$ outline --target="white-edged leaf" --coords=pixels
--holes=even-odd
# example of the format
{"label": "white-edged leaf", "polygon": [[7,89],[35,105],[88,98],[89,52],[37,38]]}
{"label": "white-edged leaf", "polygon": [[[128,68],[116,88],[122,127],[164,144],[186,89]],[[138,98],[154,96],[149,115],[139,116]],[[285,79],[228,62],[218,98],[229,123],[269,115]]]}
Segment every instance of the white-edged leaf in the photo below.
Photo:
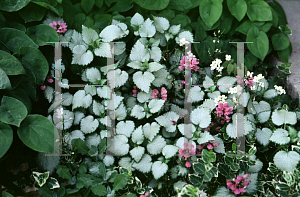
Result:
{"label": "white-edged leaf", "polygon": [[152,122],[151,125],[148,123],[147,123],[143,126],[144,136],[150,140],[151,141],[153,140],[155,136],[159,133],[160,127],[160,125],[155,122]]}
{"label": "white-edged leaf", "polygon": [[271,130],[268,128],[263,128],[262,130],[258,128],[257,127],[257,132],[255,134],[257,140],[261,145],[266,146],[269,144],[269,140],[272,134],[272,130]]}
{"label": "white-edged leaf", "polygon": [[148,107],[149,107],[151,113],[155,113],[159,111],[161,109],[165,102],[165,100],[161,99],[152,99],[149,103]]}
{"label": "white-edged leaf", "polygon": [[105,110],[104,106],[100,104],[100,103],[95,100],[93,100],[92,109],[93,113],[98,116],[101,116],[104,112],[105,114]]}
{"label": "white-edged leaf", "polygon": [[219,91],[223,93],[228,93],[230,87],[232,87],[232,85],[238,80],[234,77],[227,76],[220,78],[217,82],[218,87],[219,85]]}
{"label": "white-edged leaf", "polygon": [[165,69],[160,69],[160,70],[153,72],[154,77],[155,75],[155,80],[151,83],[156,87],[161,87],[163,85],[169,85],[170,83],[167,79],[168,74],[169,76],[169,72]]}
{"label": "white-edged leaf", "polygon": [[169,28],[168,32],[172,34],[173,35],[175,35],[179,33],[180,29],[180,25],[181,27],[180,23],[179,25],[173,25]]}
{"label": "white-edged leaf", "polygon": [[100,43],[99,46],[99,48],[94,49],[94,53],[96,56],[103,57],[112,58],[112,51],[109,43]]}
{"label": "white-edged leaf", "polygon": [[191,32],[189,31],[184,31],[180,33],[179,34],[175,39],[178,44],[180,41],[180,39],[185,38],[186,41],[193,42],[193,36]]}
{"label": "white-edged leaf", "polygon": [[196,108],[196,109],[192,111],[191,116],[191,120],[193,124],[198,125],[202,128],[207,128],[211,122],[211,114],[209,109],[205,108]]}
{"label": "white-edged leaf", "polygon": [[283,145],[289,143],[290,141],[290,137],[288,137],[288,131],[287,131],[283,129],[279,128],[280,129],[276,129],[273,133],[269,140],[277,144]]}
{"label": "white-edged leaf", "polygon": [[155,26],[153,24],[153,20],[152,22],[149,18],[140,26],[139,31],[139,33],[141,37],[153,37],[156,32]]}
{"label": "white-edged leaf", "polygon": [[100,98],[111,99],[111,90],[108,86],[104,85],[106,86],[98,87],[97,88],[97,94]]}
{"label": "white-edged leaf", "polygon": [[147,93],[149,93],[149,91],[151,83],[155,78],[153,74],[147,71],[143,73],[141,71],[137,71],[139,72],[134,73],[133,77],[133,81],[139,89],[140,89],[146,92]]}
{"label": "white-edged leaf", "polygon": [[115,87],[117,88],[125,84],[128,78],[128,73],[125,71],[121,71],[120,69],[116,69],[118,70],[115,70]]}
{"label": "white-edged leaf", "polygon": [[86,76],[88,80],[92,83],[99,81],[101,78],[101,76],[100,71],[96,68],[90,68],[86,69]]}
{"label": "white-edged leaf", "polygon": [[211,111],[212,111],[216,108],[215,103],[216,102],[212,99],[205,99],[205,100],[202,105],[199,106],[202,107],[207,108]]}
{"label": "white-edged leaf", "polygon": [[277,110],[273,111],[272,116],[272,121],[275,125],[279,126],[283,124],[288,124],[295,125],[297,122],[297,117],[295,112],[288,112],[287,110],[281,109],[283,110],[279,110],[275,109]]}
{"label": "white-edged leaf", "polygon": [[143,132],[142,125],[141,125],[133,131],[131,136],[132,142],[138,144],[142,144],[144,140],[144,136]]}
{"label": "white-edged leaf", "polygon": [[196,131],[196,127],[192,124],[191,123],[192,127],[192,128],[191,132],[186,129],[186,131],[184,127],[185,127],[185,124],[181,123],[183,124],[179,124],[178,127],[179,130],[182,135],[189,138],[192,138],[192,134]]}
{"label": "white-edged leaf", "polygon": [[264,123],[269,120],[271,113],[271,107],[269,103],[265,101],[261,101],[258,103],[257,101],[253,101],[252,104],[254,107],[257,114],[257,117],[260,123]]}
{"label": "white-edged leaf", "polygon": [[297,165],[300,160],[300,156],[297,152],[293,151],[285,152],[287,151],[280,151],[276,153],[274,157],[274,163],[277,168],[283,171],[293,172]]}
{"label": "white-edged leaf", "polygon": [[159,179],[161,177],[166,173],[168,169],[168,165],[164,163],[161,162],[161,161],[157,161],[153,163],[152,168],[152,173],[155,179]]}
{"label": "white-edged leaf", "polygon": [[220,96],[221,96],[221,95],[220,91],[215,91],[211,93],[209,93],[207,94],[209,98],[214,99]]}

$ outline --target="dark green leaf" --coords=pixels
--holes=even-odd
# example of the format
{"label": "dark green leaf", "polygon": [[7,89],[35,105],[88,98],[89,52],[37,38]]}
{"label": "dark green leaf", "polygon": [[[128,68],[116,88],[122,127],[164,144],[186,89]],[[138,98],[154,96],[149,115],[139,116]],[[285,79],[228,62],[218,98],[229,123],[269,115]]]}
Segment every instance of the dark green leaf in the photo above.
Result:
{"label": "dark green leaf", "polygon": [[88,152],[89,150],[85,143],[82,139],[78,138],[77,139],[73,139],[71,143],[74,148],[75,151],[78,150],[78,154],[79,153],[83,155],[88,155]]}
{"label": "dark green leaf", "polygon": [[251,53],[263,61],[268,52],[269,48],[269,43],[268,36],[262,31],[260,31],[257,27],[253,27],[248,31],[246,39],[248,43],[249,42],[254,42],[252,43],[247,45]]}
{"label": "dark green leaf", "polygon": [[72,189],[68,188],[67,191],[68,194],[73,194],[79,191],[81,189],[79,188],[74,188]]}
{"label": "dark green leaf", "polygon": [[272,21],[272,12],[270,6],[265,1],[259,0],[251,0],[247,1],[247,14],[251,22],[252,21]]}
{"label": "dark green leaf", "polygon": [[51,5],[47,3],[43,2],[36,2],[32,1],[32,2],[45,8],[52,11],[58,15],[59,15],[59,14],[58,10]]}
{"label": "dark green leaf", "polygon": [[179,14],[177,15],[176,15],[174,19],[173,18],[172,22],[174,25],[178,25],[180,24],[182,29],[184,27],[187,25],[191,22],[189,17],[183,14]]}
{"label": "dark green leaf", "polygon": [[221,163],[220,163],[218,167],[219,172],[226,177],[229,177],[231,174],[230,168],[226,165]]}
{"label": "dark green leaf", "polygon": [[32,104],[30,98],[28,94],[21,86],[17,86],[17,87],[10,91],[9,90],[8,96],[14,97],[15,98],[22,102],[26,107],[28,112],[28,114],[30,114],[32,109]]}
{"label": "dark green leaf", "polygon": [[79,174],[86,174],[87,172],[87,166],[83,161],[80,165],[78,171],[79,169]]}
{"label": "dark green leaf", "polygon": [[[246,66],[248,70],[253,70],[253,66],[258,62],[257,56],[256,58],[252,53],[247,53],[245,57],[245,66]],[[250,42],[249,44],[251,44]]]}
{"label": "dark green leaf", "polygon": [[203,184],[203,178],[202,177],[191,174],[189,174],[189,178],[190,182],[194,185],[192,186],[199,187]]}
{"label": "dark green leaf", "polygon": [[0,3],[0,10],[6,11],[9,12],[14,12],[19,10],[26,6],[30,1],[31,0],[21,0],[23,1],[15,0],[1,0]]}
{"label": "dark green leaf", "polygon": [[53,197],[52,192],[47,185],[42,186],[44,187],[38,188],[39,195],[40,194],[44,197]]}
{"label": "dark green leaf", "polygon": [[205,148],[202,152],[202,158],[205,163],[209,163],[217,161],[216,160],[216,154],[214,152],[206,150]]}
{"label": "dark green leaf", "polygon": [[40,84],[43,84],[47,75],[49,68],[47,60],[44,56],[41,51],[35,48],[31,47],[24,47],[20,48],[20,54],[22,55],[22,59],[21,60],[22,64],[28,66],[35,75],[36,77],[36,82]]}
{"label": "dark green leaf", "polygon": [[22,122],[17,132],[19,137],[25,145],[36,151],[49,153],[53,153],[54,151],[54,135],[57,136],[57,129],[56,129],[51,121],[45,117],[41,115],[37,115],[33,114],[32,115],[28,115]]}
{"label": "dark green leaf", "polygon": [[170,22],[175,16],[175,11],[173,10],[167,9],[165,9],[161,11],[158,15],[159,17],[163,17],[169,20]]}
{"label": "dark green leaf", "polygon": [[18,127],[20,127],[20,123],[24,120],[28,113],[25,105],[20,101],[14,98],[6,96],[3,96],[1,103],[0,110],[0,121],[1,121],[8,124],[14,125]]}
{"label": "dark green leaf", "polygon": [[[22,31],[16,29],[10,28],[2,28],[0,31],[1,36],[0,39],[5,45],[10,50],[15,53],[18,53],[20,48],[23,46],[28,46],[38,48],[38,45],[37,45]],[[0,57],[2,56],[1,54]]]}
{"label": "dark green leaf", "polygon": [[60,177],[64,179],[68,179],[68,180],[72,179],[72,174],[71,176],[70,169],[66,166],[62,165],[58,165],[57,168],[56,172],[59,176]]}
{"label": "dark green leaf", "polygon": [[236,30],[236,31],[243,33],[245,35],[247,35],[248,32],[251,27],[255,27],[255,26],[259,28],[260,30],[260,27],[265,23],[263,22],[252,22],[249,20],[244,21]]}
{"label": "dark green leaf", "polygon": [[13,141],[13,131],[10,126],[4,123],[0,122],[0,158],[8,151]]}
{"label": "dark green leaf", "polygon": [[193,6],[192,2],[189,0],[180,0],[182,1],[174,0],[170,0],[168,7],[168,9],[173,10],[183,11],[188,10]]}
{"label": "dark green leaf", "polygon": [[98,196],[106,196],[107,192],[106,188],[101,184],[95,184],[97,185],[93,185],[91,189],[94,194]]}
{"label": "dark green leaf", "polygon": [[60,186],[60,185],[57,180],[58,179],[56,179],[52,177],[50,177],[47,181],[47,183],[50,189],[53,189],[61,187]]}
{"label": "dark green leaf", "polygon": [[81,5],[83,9],[86,13],[89,13],[90,11],[93,7],[95,3],[95,0],[81,0]]}
{"label": "dark green leaf", "polygon": [[221,15],[223,9],[222,0],[217,0],[213,1],[209,0],[202,0],[200,3],[199,9],[200,15],[205,24],[210,28],[217,22]]}
{"label": "dark green leaf", "polygon": [[4,191],[3,191],[2,192],[2,197],[12,197],[14,196],[9,193]]}
{"label": "dark green leaf", "polygon": [[195,40],[198,42],[202,42],[207,36],[207,34],[205,30],[199,25],[198,24],[196,29],[195,36]]}
{"label": "dark green leaf", "polygon": [[65,22],[67,25],[67,26],[71,27],[73,24],[74,19],[75,15],[75,13],[73,9],[74,7],[70,1],[71,0],[63,0],[62,2],[62,6],[64,11],[63,14],[63,18]]}
{"label": "dark green leaf", "polygon": [[260,29],[260,30],[266,33],[269,31],[272,26],[272,23],[270,22],[266,22],[265,24],[258,28]]}
{"label": "dark green leaf", "polygon": [[6,74],[7,75],[15,75],[24,74],[26,73],[23,67],[17,58],[16,58],[10,54],[4,51],[0,50],[0,67]]}
{"label": "dark green leaf", "polygon": [[127,182],[127,176],[124,174],[118,174],[114,180],[113,190],[116,191],[117,191],[124,188],[126,186]]}
{"label": "dark green leaf", "polygon": [[107,12],[112,12],[116,11],[121,12],[125,12],[129,10],[133,7],[133,0],[119,0],[115,5],[110,8]]}
{"label": "dark green leaf", "polygon": [[95,0],[95,5],[99,8],[101,9],[103,5],[103,0]]}
{"label": "dark green leaf", "polygon": [[35,21],[41,21],[43,18],[46,12],[46,9],[38,5],[33,3],[29,3],[27,6],[19,11],[19,15],[25,20],[25,23]]}
{"label": "dark green leaf", "polygon": [[210,36],[209,35],[206,39],[199,44],[195,44],[194,46],[199,58],[199,61],[202,63],[209,59],[214,53],[215,49],[215,43],[213,43],[213,38]]}
{"label": "dark green leaf", "polygon": [[255,155],[254,154],[257,152],[257,148],[255,146],[253,147],[249,150],[249,154]]}
{"label": "dark green leaf", "polygon": [[204,164],[202,160],[198,161],[200,162],[194,163],[193,164],[193,169],[195,173],[202,175],[204,175],[205,171],[206,171],[205,168]]}
{"label": "dark green leaf", "polygon": [[229,10],[234,17],[239,21],[241,21],[244,17],[246,15],[247,9],[247,4],[245,0],[227,0],[227,5]]}
{"label": "dark green leaf", "polygon": [[283,50],[288,48],[289,47],[289,43],[290,43],[289,39],[287,35],[281,32],[281,33],[274,34],[272,37],[272,43],[274,47],[274,50]]}
{"label": "dark green leaf", "polygon": [[27,29],[27,33],[30,38],[37,44],[40,46],[43,46],[47,44],[46,42],[57,42],[59,41],[59,37],[55,29],[49,26],[50,25],[41,24],[39,25],[30,27]]}
{"label": "dark green leaf", "polygon": [[101,15],[97,14],[94,16],[95,20],[94,28],[95,28],[103,29],[111,23],[112,19],[112,15],[108,14],[103,14]]}
{"label": "dark green leaf", "polygon": [[148,10],[161,10],[165,9],[168,5],[170,0],[135,0],[133,1],[141,7]]}
{"label": "dark green leaf", "polygon": [[277,26],[282,25],[284,25],[284,27],[287,23],[287,18],[284,10],[280,4],[280,3],[277,2],[277,1],[273,1],[268,4],[274,9],[274,11],[277,13],[278,17],[278,22]]}
{"label": "dark green leaf", "polygon": [[288,60],[292,52],[292,48],[291,41],[289,47],[283,50],[277,51],[278,56],[280,60],[284,62],[288,62]]}
{"label": "dark green leaf", "polygon": [[104,178],[106,177],[106,168],[104,163],[99,163],[99,171],[100,175]]}

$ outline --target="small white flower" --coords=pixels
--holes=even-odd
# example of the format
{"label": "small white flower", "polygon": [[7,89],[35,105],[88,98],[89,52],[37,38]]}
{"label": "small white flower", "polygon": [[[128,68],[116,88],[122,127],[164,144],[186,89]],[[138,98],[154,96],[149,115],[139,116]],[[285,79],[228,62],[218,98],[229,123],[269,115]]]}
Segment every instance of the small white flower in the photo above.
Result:
{"label": "small white flower", "polygon": [[216,58],[216,60],[215,60],[218,65],[220,65],[222,63],[221,59]]}
{"label": "small white flower", "polygon": [[259,85],[260,87],[264,87],[264,83],[262,82],[260,82]]}
{"label": "small white flower", "polygon": [[223,67],[218,67],[215,69],[219,72],[223,72],[221,71],[225,68]]}
{"label": "small white flower", "polygon": [[226,55],[226,59],[225,57],[226,61],[230,61],[231,59],[231,55]]}
{"label": "small white flower", "polygon": [[232,94],[237,93],[237,87],[232,87],[234,88],[230,88],[228,92],[228,93]]}
{"label": "small white flower", "polygon": [[249,88],[252,90],[256,90],[256,88],[257,87],[253,86]]}
{"label": "small white flower", "polygon": [[247,77],[252,77],[253,73],[254,72],[251,72],[247,71]]}
{"label": "small white flower", "polygon": [[180,41],[180,46],[182,46],[189,43],[189,42],[184,39],[186,38],[181,38]]}

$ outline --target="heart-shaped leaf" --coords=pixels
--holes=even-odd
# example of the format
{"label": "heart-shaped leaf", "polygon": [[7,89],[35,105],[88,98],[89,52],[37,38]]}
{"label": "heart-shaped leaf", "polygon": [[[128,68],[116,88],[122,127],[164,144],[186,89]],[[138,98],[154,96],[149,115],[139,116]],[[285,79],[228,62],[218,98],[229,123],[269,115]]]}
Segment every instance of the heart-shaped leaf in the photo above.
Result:
{"label": "heart-shaped leaf", "polygon": [[0,122],[0,158],[7,152],[11,145],[13,141],[13,131],[10,126],[4,123]]}
{"label": "heart-shaped leaf", "polygon": [[147,93],[149,93],[149,91],[151,83],[155,78],[153,74],[149,72],[148,71],[144,72],[144,74],[140,71],[136,72],[133,76],[133,80],[137,87],[142,90],[146,92]]}

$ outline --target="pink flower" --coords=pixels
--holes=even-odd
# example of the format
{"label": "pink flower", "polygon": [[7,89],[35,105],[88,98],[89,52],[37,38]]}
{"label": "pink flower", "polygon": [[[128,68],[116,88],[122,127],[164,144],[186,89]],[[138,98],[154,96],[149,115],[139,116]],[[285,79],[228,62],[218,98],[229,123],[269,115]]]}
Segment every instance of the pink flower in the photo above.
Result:
{"label": "pink flower", "polygon": [[213,149],[213,146],[210,144],[208,144],[207,147],[209,150]]}
{"label": "pink flower", "polygon": [[134,90],[132,90],[133,94],[133,97],[137,97],[137,92],[139,91],[135,88],[137,88],[137,86],[133,86]]}
{"label": "pink flower", "polygon": [[203,146],[201,145],[197,145],[197,147],[199,150],[203,149]]}
{"label": "pink flower", "polygon": [[140,195],[140,197],[145,197],[145,195]]}
{"label": "pink flower", "polygon": [[46,86],[44,85],[40,87],[41,90],[45,90],[46,88]]}
{"label": "pink flower", "polygon": [[236,179],[233,181],[236,183],[236,187],[241,181],[240,180]]}
{"label": "pink flower", "polygon": [[249,174],[246,174],[242,176],[244,177],[242,178],[247,179],[250,175]]}
{"label": "pink flower", "polygon": [[187,58],[186,56],[183,56],[183,60],[180,60],[180,64],[182,64],[178,67],[182,72],[185,67],[186,66],[188,65],[186,61],[186,60],[189,61],[191,65],[191,70],[192,70],[196,71],[200,68],[196,65],[200,63],[198,62],[197,62],[196,58],[188,58],[190,60],[187,60]]}
{"label": "pink flower", "polygon": [[178,119],[182,119],[184,117],[180,114],[177,115],[180,115],[180,118]]}
{"label": "pink flower", "polygon": [[187,161],[185,165],[185,166],[189,168],[190,166],[191,168],[191,163]]}
{"label": "pink flower", "polygon": [[218,147],[220,144],[217,142],[213,143],[214,148],[215,147]]}
{"label": "pink flower", "polygon": [[243,188],[239,188],[240,193],[243,194],[247,191]]}
{"label": "pink flower", "polygon": [[235,195],[240,194],[240,190],[239,189],[235,189],[234,192]]}
{"label": "pink flower", "polygon": [[183,79],[181,82],[182,85],[186,83],[185,82]]}
{"label": "pink flower", "polygon": [[159,91],[156,89],[155,88],[151,94],[151,98],[158,98]]}
{"label": "pink flower", "polygon": [[231,191],[232,190],[235,190],[236,188],[236,186],[234,184],[230,186]]}
{"label": "pink flower", "polygon": [[56,33],[65,33],[67,31],[67,27],[66,23],[62,23],[61,21],[54,21],[48,25],[52,27],[58,32]]}
{"label": "pink flower", "polygon": [[234,184],[231,182],[227,182],[227,188],[230,189]]}
{"label": "pink flower", "polygon": [[161,95],[162,99],[166,101],[167,99],[167,91],[163,86],[161,89]]}
{"label": "pink flower", "polygon": [[197,62],[196,58],[193,58],[191,64],[191,69],[196,71],[200,68],[199,67],[195,65],[199,64],[199,62]]}
{"label": "pink flower", "polygon": [[180,149],[179,152],[180,154],[184,154],[184,150],[182,149]]}
{"label": "pink flower", "polygon": [[243,179],[243,178],[240,174],[237,178],[237,180],[242,181]]}
{"label": "pink flower", "polygon": [[184,145],[183,143],[184,149],[180,149],[179,152],[180,156],[179,154],[180,157],[184,157],[186,161],[187,159],[188,158],[193,154],[196,154],[196,150],[195,150],[193,145],[188,145],[188,143],[184,143]]}
{"label": "pink flower", "polygon": [[50,83],[53,83],[54,80],[51,78],[50,78],[46,80]]}
{"label": "pink flower", "polygon": [[243,181],[242,185],[243,183],[243,186],[247,186],[251,183],[248,181]]}

